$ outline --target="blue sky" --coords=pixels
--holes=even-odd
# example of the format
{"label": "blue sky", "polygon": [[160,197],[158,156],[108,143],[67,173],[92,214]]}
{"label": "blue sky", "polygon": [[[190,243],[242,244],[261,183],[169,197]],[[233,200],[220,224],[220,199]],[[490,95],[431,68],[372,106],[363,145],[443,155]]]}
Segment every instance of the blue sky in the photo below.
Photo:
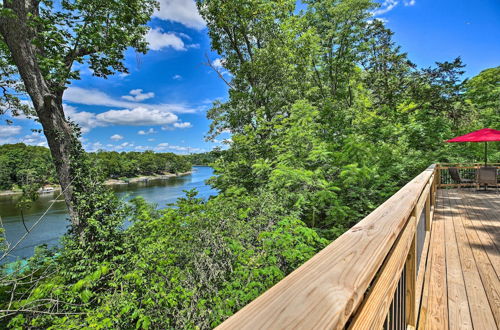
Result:
{"label": "blue sky", "polygon": [[[150,24],[153,29],[148,36],[151,50],[147,55],[139,55],[130,50],[127,54],[126,62],[131,74],[111,77],[106,80],[93,77],[89,68],[81,67],[82,79],[73,83],[65,94],[65,107],[67,114],[81,125],[84,131],[83,142],[87,150],[92,151],[99,149],[126,151],[147,149],[164,152],[186,153],[208,151],[230,137],[226,134],[214,142],[206,142],[204,138],[208,130],[209,122],[206,118],[206,112],[214,100],[227,98],[227,87],[207,64],[207,57],[217,65],[218,56],[212,52],[204,23],[196,10],[193,0],[161,0],[161,10],[156,13]],[[432,66],[435,61],[451,60],[460,55],[466,65],[466,76],[472,76],[487,68],[500,65],[500,0],[467,1],[431,0],[383,0],[374,17],[386,20],[387,26],[395,32],[394,39],[418,66]],[[0,143],[22,142],[39,145],[46,145],[43,135],[30,132],[32,128],[39,128],[33,121],[25,119],[14,119],[14,124],[10,126],[0,123]]]}

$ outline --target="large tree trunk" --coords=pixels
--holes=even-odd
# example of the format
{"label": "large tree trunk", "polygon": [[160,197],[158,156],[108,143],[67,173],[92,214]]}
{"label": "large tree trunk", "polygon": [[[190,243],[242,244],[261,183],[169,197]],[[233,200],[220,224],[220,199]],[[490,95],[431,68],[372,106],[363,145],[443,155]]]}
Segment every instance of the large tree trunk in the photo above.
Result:
{"label": "large tree trunk", "polygon": [[47,97],[44,105],[42,109],[36,109],[38,116],[48,143],[58,176],[59,180],[74,229],[78,232],[80,231],[80,221],[74,208],[73,191],[72,183],[73,175],[71,168],[72,164],[71,159],[71,153],[75,154],[77,146],[74,144],[81,143],[75,138],[72,128],[67,121],[63,112],[62,97]]}
{"label": "large tree trunk", "polygon": [[75,138],[71,127],[65,117],[62,104],[62,97],[63,89],[53,91],[55,87],[50,85],[44,77],[39,65],[37,56],[43,56],[43,51],[35,46],[33,42],[36,35],[33,26],[28,24],[28,15],[38,16],[38,0],[16,0],[12,1],[4,1],[3,7],[11,9],[17,17],[0,17],[0,32],[11,53],[14,62],[24,83],[27,92],[31,99],[47,140],[57,172],[59,180],[68,209],[73,226],[79,232],[80,222],[75,211],[72,186],[71,155],[73,149],[79,141]]}

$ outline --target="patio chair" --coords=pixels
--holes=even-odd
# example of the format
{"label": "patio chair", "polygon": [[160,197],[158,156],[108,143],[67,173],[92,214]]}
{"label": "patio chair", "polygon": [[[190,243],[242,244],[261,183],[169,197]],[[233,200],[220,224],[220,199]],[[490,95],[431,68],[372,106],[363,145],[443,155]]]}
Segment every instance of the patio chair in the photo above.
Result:
{"label": "patio chair", "polygon": [[461,177],[457,167],[451,167],[447,169],[451,177],[454,182],[459,184],[459,186],[460,188],[462,184],[469,185],[473,184],[474,182],[474,180],[469,179],[465,179]]}
{"label": "patio chair", "polygon": [[486,190],[489,185],[493,186],[498,190],[497,168],[495,167],[482,167],[478,169],[477,176],[477,183],[478,187],[484,185]]}

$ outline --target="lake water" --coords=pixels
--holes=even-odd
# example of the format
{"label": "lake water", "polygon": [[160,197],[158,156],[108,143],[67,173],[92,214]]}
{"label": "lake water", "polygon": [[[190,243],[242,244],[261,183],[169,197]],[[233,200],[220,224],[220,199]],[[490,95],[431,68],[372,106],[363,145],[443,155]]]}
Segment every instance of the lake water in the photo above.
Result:
{"label": "lake water", "polygon": [[[183,190],[197,189],[199,197],[207,198],[218,193],[204,182],[213,175],[213,169],[209,167],[195,166],[191,175],[170,178],[165,180],[160,180],[122,185],[112,186],[112,190],[116,192],[118,196],[127,200],[141,195],[146,201],[156,204],[160,208],[167,207],[168,203],[173,203],[180,197],[185,195]],[[11,256],[1,263],[31,256],[34,252],[35,247],[42,244],[53,246],[58,244],[60,238],[67,230],[69,224],[65,202],[61,199],[56,201],[39,224],[16,249],[12,251]],[[6,238],[9,243],[15,244],[26,231],[21,219],[19,211],[15,206],[19,196],[0,196],[0,215],[5,231]],[[25,222],[28,229],[44,213],[60,192],[47,194],[42,194],[29,210],[25,211]]]}

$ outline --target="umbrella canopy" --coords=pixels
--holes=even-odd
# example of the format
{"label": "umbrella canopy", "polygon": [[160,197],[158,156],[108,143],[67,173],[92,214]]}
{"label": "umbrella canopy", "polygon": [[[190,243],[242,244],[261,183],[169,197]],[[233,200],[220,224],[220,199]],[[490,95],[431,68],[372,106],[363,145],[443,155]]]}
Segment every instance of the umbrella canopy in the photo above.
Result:
{"label": "umbrella canopy", "polygon": [[481,142],[500,141],[500,131],[498,130],[488,128],[484,128],[455,138],[447,140],[446,142]]}
{"label": "umbrella canopy", "polygon": [[444,142],[485,142],[485,167],[487,164],[487,142],[500,141],[500,131],[498,130],[488,128],[484,128],[461,136],[450,139]]}

